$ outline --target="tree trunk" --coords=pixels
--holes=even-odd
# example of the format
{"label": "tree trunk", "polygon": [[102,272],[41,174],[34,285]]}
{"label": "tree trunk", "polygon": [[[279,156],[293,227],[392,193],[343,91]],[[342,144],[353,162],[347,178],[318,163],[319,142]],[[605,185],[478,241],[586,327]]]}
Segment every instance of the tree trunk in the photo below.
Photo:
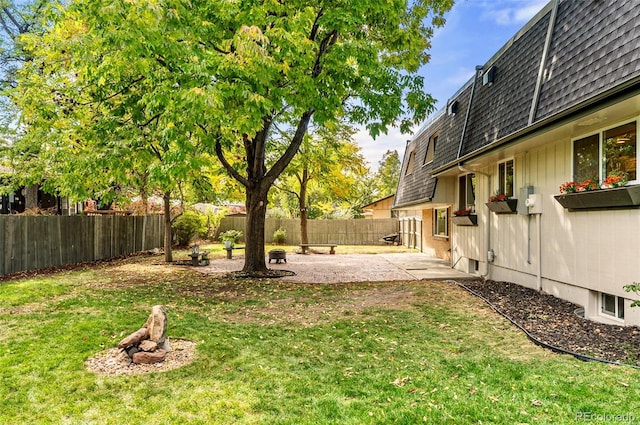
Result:
{"label": "tree trunk", "polygon": [[298,200],[299,201],[300,221],[300,230],[301,244],[308,244],[309,242],[308,238],[307,213],[307,201],[306,197],[308,181],[308,170],[305,168],[303,171],[303,175],[300,181],[300,192]]}
{"label": "tree trunk", "polygon": [[170,192],[165,192],[163,198],[164,219],[165,227],[164,243],[165,257],[165,262],[172,262],[172,229],[170,197]]}
{"label": "tree trunk", "polygon": [[35,210],[38,206],[38,185],[30,185],[25,188],[25,210]]}
{"label": "tree trunk", "polygon": [[267,198],[267,190],[262,189],[258,187],[246,190],[246,209],[245,246],[245,261],[243,269],[244,272],[259,272],[268,270],[266,265],[264,244],[265,236],[265,225]]}

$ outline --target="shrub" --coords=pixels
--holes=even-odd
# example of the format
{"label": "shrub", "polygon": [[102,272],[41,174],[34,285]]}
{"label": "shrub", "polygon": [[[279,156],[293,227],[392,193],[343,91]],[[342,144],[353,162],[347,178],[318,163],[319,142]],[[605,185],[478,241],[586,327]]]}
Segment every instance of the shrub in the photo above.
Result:
{"label": "shrub", "polygon": [[203,236],[212,241],[216,240],[215,239],[215,235],[222,220],[226,214],[228,210],[225,208],[217,212],[210,210],[205,211],[206,227],[206,234]]}
{"label": "shrub", "polygon": [[223,242],[226,241],[230,241],[232,246],[233,246],[237,243],[239,243],[243,235],[242,231],[236,230],[227,230],[219,235],[219,240]]}
{"label": "shrub", "polygon": [[273,237],[273,242],[276,244],[282,244],[286,241],[286,237],[287,235],[286,230],[281,227],[280,227],[274,232]]}
{"label": "shrub", "polygon": [[187,211],[177,218],[173,224],[173,231],[179,246],[188,246],[194,236],[199,235],[206,232],[206,218],[194,211]]}

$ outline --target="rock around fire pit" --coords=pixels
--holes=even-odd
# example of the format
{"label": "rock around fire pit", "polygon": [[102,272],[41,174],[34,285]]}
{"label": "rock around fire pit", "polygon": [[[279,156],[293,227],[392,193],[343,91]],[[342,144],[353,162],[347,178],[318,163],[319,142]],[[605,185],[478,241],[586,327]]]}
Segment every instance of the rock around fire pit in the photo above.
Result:
{"label": "rock around fire pit", "polygon": [[167,316],[164,307],[160,305],[152,306],[152,312],[143,327],[129,335],[120,342],[117,347],[124,350],[131,359],[133,363],[140,364],[149,364],[158,363],[164,361],[170,348],[168,341],[166,338]]}
{"label": "rock around fire pit", "polygon": [[196,342],[180,338],[172,339],[170,346],[166,337],[167,323],[167,317],[164,307],[160,305],[152,307],[152,312],[143,327],[127,336],[115,347],[109,348],[87,359],[85,363],[87,370],[95,373],[111,375],[133,375],[172,370],[186,365],[192,362],[195,357]]}

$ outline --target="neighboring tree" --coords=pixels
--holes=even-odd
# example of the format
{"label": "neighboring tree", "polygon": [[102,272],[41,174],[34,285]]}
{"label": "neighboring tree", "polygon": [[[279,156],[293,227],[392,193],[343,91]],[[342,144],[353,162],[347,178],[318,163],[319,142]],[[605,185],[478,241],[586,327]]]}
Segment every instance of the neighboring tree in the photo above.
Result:
{"label": "neighboring tree", "polygon": [[[311,131],[303,140],[298,153],[274,186],[296,197],[298,214],[300,219],[301,243],[309,243],[307,228],[310,184],[313,182],[324,190],[326,199],[344,199],[349,197],[349,190],[357,180],[363,178],[367,172],[364,157],[360,154],[360,149],[351,139],[353,131],[349,126],[340,125]],[[287,146],[289,138],[285,137],[281,142],[283,149]]]}
{"label": "neighboring tree", "polygon": [[387,150],[378,164],[379,165],[377,171],[373,174],[372,184],[374,188],[374,195],[376,199],[384,198],[395,193],[396,191],[400,175],[401,163],[397,150]]}
{"label": "neighboring tree", "polygon": [[[66,129],[98,126],[109,130],[106,134],[119,133],[115,128],[134,121],[138,127],[156,123],[157,135],[142,144],[160,140],[174,145],[167,153],[166,181],[181,179],[188,169],[198,168],[186,158],[193,154],[189,143],[212,150],[230,175],[245,187],[247,216],[244,272],[267,271],[264,253],[264,224],[268,191],[296,154],[311,123],[321,128],[339,120],[366,125],[373,138],[396,124],[405,132],[433,109],[433,98],[424,92],[422,79],[415,72],[428,61],[427,51],[434,27],[444,24],[443,14],[452,6],[452,0],[425,0],[386,2],[372,0],[331,2],[294,0],[286,1],[183,2],[175,0],[116,2],[109,0],[76,0],[49,18],[53,25],[44,37],[28,40],[33,59],[16,94],[32,118],[24,121],[29,132],[42,132],[52,121],[33,119],[61,112],[76,118],[60,128],[50,127],[47,136],[55,135],[57,143],[84,146],[85,138],[68,137]],[[271,132],[278,123],[293,129],[286,151],[267,169],[266,159]],[[85,91],[92,91],[91,99],[101,100],[89,116],[78,115],[87,101]],[[113,158],[118,156],[119,138],[111,137]],[[107,161],[110,167],[123,167],[115,161]],[[110,176],[123,173],[108,168]]]}
{"label": "neighboring tree", "polygon": [[[29,33],[42,33],[40,19],[46,6],[51,3],[47,0],[24,1],[12,0],[0,0],[0,89],[3,93],[7,88],[16,87],[16,73],[29,58],[29,53],[23,49],[23,45],[21,41],[22,36]],[[5,108],[9,105],[4,103]]]}

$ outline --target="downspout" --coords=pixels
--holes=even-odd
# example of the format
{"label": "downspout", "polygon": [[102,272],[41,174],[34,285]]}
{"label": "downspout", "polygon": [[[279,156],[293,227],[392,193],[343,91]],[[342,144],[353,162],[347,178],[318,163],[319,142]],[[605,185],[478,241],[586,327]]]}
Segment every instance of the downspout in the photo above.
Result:
{"label": "downspout", "polygon": [[475,67],[476,71],[474,75],[474,79],[472,84],[470,97],[468,105],[464,122],[458,150],[456,158],[459,158],[461,154],[463,144],[470,115],[475,89],[477,78],[477,73],[483,69],[483,66],[479,65]]}
{"label": "downspout", "polygon": [[[484,249],[486,269],[484,273],[479,276],[483,279],[486,279],[490,273],[490,266],[494,259],[489,257],[494,255],[489,253],[493,251],[491,251],[491,218],[493,214],[490,211],[487,215],[487,222],[485,228],[485,249]],[[486,177],[488,193],[487,194],[487,198],[491,195],[491,177],[487,173]]]}
{"label": "downspout", "polygon": [[[548,28],[539,68],[536,84],[529,114],[528,125],[532,125],[534,121],[538,106],[543,77],[549,51],[555,28],[557,12],[560,0],[554,0],[554,4],[552,9]],[[537,254],[538,258],[536,274],[536,286],[538,291],[542,291],[542,253],[541,214],[536,214],[537,248]]]}
{"label": "downspout", "polygon": [[548,29],[542,54],[535,88],[529,114],[528,125],[533,124],[537,110],[542,83],[543,75],[551,42],[553,35],[558,7],[560,0],[554,0],[554,5],[552,9]]}
{"label": "downspout", "polygon": [[[456,158],[460,157],[468,123],[474,95],[478,72],[482,70],[484,67],[479,65],[475,67],[475,71],[469,100],[466,112],[460,139],[459,144],[458,150]],[[454,268],[462,257],[459,257],[454,263],[453,254],[452,250],[451,263],[451,268]],[[464,170],[462,166],[459,163],[458,167],[462,170]]]}
{"label": "downspout", "polygon": [[537,290],[542,292],[542,249],[541,218],[541,214],[536,214],[536,224],[538,236],[537,239],[538,244],[537,251],[538,258],[537,271]]}
{"label": "downspout", "polygon": [[[487,224],[485,227],[485,249],[484,249],[486,269],[484,273],[479,276],[484,279],[489,275],[490,269],[489,253],[490,249],[491,225],[491,218],[492,214],[487,214]],[[466,169],[462,164],[458,164],[458,169],[463,172],[479,174],[485,176],[487,181],[487,186],[488,190],[487,199],[491,193],[490,182],[491,174],[473,170]]]}

